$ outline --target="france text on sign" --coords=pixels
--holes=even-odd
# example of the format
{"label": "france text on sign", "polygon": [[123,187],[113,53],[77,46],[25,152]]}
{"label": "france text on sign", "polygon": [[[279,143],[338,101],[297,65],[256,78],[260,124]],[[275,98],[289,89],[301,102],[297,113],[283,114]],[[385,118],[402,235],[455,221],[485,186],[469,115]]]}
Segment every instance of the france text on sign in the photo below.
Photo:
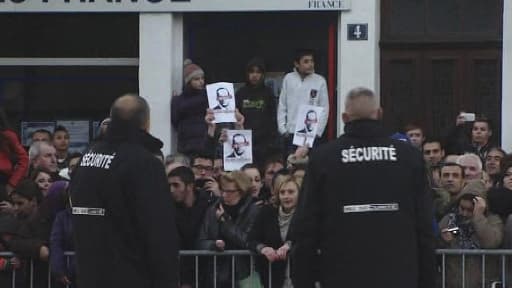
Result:
{"label": "france text on sign", "polygon": [[350,10],[351,0],[0,0],[0,12],[193,12],[238,11],[296,11]]}

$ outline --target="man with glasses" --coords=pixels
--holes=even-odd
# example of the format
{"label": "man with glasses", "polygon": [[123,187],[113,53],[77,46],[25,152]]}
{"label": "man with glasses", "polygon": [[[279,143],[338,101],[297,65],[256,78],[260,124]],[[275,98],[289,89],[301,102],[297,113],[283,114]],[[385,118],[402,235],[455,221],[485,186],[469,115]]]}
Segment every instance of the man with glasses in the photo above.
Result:
{"label": "man with glasses", "polygon": [[205,154],[200,154],[193,157],[191,162],[192,164],[192,170],[194,174],[195,180],[195,185],[197,189],[205,191],[210,197],[211,201],[215,200],[216,198],[220,196],[220,191],[218,183],[213,176],[214,168],[214,163],[213,159],[209,156]]}

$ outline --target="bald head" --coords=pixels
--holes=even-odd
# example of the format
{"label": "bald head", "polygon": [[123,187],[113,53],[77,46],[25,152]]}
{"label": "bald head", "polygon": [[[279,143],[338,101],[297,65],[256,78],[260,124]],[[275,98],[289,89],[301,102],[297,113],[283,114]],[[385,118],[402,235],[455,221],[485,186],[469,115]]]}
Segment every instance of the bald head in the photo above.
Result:
{"label": "bald head", "polygon": [[114,125],[116,121],[124,122],[128,122],[133,124],[142,129],[148,130],[149,126],[149,115],[150,111],[149,106],[145,99],[137,95],[133,94],[125,94],[117,99],[112,106],[110,114],[111,116],[111,121]]}
{"label": "bald head", "polygon": [[369,89],[363,87],[360,87],[350,90],[346,98],[345,105],[345,111],[342,116],[345,123],[355,120],[362,119],[372,119],[376,120],[380,119],[382,112],[379,105],[378,100],[374,93]]}

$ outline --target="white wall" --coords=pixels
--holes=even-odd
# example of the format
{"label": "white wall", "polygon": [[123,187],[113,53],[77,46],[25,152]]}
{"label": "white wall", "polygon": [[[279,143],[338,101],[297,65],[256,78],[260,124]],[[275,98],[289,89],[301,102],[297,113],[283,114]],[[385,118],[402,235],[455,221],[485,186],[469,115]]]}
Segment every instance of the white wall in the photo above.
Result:
{"label": "white wall", "polygon": [[170,108],[172,91],[181,92],[183,53],[183,24],[182,15],[178,13],[141,13],[139,19],[140,20],[139,27],[140,46],[139,59],[139,91],[140,95],[146,98],[151,108],[151,133],[164,142],[163,153],[166,155],[176,150],[175,139],[171,130],[170,117]]}
{"label": "white wall", "polygon": [[501,117],[502,127],[502,140],[501,147],[509,153],[512,153],[512,115],[511,111],[512,105],[512,35],[512,1],[505,0],[504,3],[503,26],[503,35],[502,62],[503,60],[502,69],[502,113]]}
{"label": "white wall", "polygon": [[[344,125],[341,119],[341,114],[344,110],[345,97],[348,91],[355,87],[362,86],[372,89],[379,95],[380,81],[380,52],[379,48],[380,34],[380,1],[376,0],[358,0],[352,2],[351,10],[346,12],[340,12],[338,27],[339,34],[338,62],[338,85],[337,89],[338,97],[338,115],[336,115],[338,123],[338,134],[342,134]],[[368,41],[347,41],[347,24],[360,24],[363,23],[368,23]]]}

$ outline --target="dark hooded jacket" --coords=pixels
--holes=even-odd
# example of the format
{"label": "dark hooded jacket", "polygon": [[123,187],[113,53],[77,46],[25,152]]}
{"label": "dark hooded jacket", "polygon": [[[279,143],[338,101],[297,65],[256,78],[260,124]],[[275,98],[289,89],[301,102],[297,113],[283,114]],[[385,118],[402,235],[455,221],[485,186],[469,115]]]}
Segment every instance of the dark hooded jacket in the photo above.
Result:
{"label": "dark hooded jacket", "polygon": [[118,287],[155,287],[167,288],[177,287],[178,263],[178,244],[173,204],[163,165],[150,153],[160,142],[147,133],[127,124],[120,125],[113,119],[104,141],[98,142],[85,153],[74,174],[70,187],[72,210],[72,222],[76,253],[77,277],[77,286],[85,288]]}
{"label": "dark hooded jacket", "polygon": [[322,287],[330,288],[335,287],[357,287],[434,288],[435,271],[434,240],[432,225],[432,197],[428,188],[424,161],[419,151],[407,143],[389,138],[388,134],[377,120],[358,120],[346,123],[345,134],[337,139],[318,148],[311,154],[297,208],[289,231],[294,247],[292,258],[292,279],[295,288],[314,288],[314,279],[311,267],[315,267],[314,260],[319,248]]}
{"label": "dark hooded jacket", "polygon": [[207,125],[204,118],[208,107],[208,100],[206,94],[206,90],[197,90],[187,87],[181,95],[172,98],[171,107],[171,122],[174,128],[177,132],[178,144],[178,152],[188,155],[200,153],[204,151],[207,140]]}
{"label": "dark hooded jacket", "polygon": [[[262,81],[256,85],[252,85],[248,82],[236,92],[236,106],[245,117],[244,128],[252,130],[252,134],[254,143],[253,147],[254,157],[258,162],[266,161],[267,156],[278,152],[276,142],[278,138],[276,116],[276,99],[272,89],[268,87]],[[248,65],[248,69],[255,66],[259,68],[264,73],[264,68],[263,64],[257,61],[251,61]]]}

